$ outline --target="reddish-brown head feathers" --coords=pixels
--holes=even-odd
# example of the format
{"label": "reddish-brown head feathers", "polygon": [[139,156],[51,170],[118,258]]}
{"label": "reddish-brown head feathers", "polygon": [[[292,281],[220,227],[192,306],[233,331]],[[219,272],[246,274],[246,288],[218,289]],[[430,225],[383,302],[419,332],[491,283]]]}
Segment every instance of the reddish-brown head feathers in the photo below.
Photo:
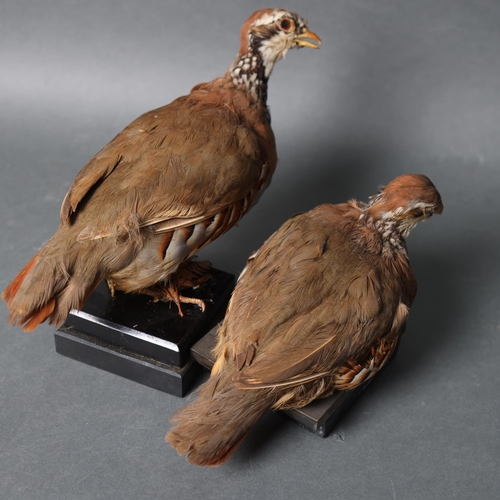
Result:
{"label": "reddish-brown head feathers", "polygon": [[396,178],[380,190],[379,194],[373,197],[370,203],[370,213],[374,218],[385,217],[407,218],[409,214],[416,218],[427,217],[435,213],[440,214],[443,210],[443,206],[440,195],[436,188],[429,178],[421,174],[405,174]]}
{"label": "reddish-brown head feathers", "polygon": [[240,36],[240,48],[239,55],[242,56],[248,52],[248,46],[250,26],[259,18],[266,14],[271,14],[275,9],[271,8],[267,8],[256,11],[252,14],[243,25],[241,29]]}

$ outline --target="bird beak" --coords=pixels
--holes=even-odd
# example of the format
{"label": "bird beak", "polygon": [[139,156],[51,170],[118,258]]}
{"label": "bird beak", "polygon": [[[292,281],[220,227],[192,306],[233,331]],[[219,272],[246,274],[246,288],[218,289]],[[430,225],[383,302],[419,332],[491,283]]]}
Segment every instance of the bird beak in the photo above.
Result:
{"label": "bird beak", "polygon": [[[306,47],[315,49],[319,49],[322,43],[318,35],[313,32],[307,30],[295,37],[295,43],[300,47]],[[317,44],[314,43],[306,39],[310,39],[314,40]]]}
{"label": "bird beak", "polygon": [[441,201],[438,206],[436,208],[434,212],[434,213],[438,214],[442,214],[444,207]]}

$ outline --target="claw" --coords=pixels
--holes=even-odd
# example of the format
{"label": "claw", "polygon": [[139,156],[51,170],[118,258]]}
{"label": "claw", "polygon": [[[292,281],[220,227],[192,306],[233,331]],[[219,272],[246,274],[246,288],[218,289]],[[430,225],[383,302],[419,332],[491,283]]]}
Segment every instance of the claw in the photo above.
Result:
{"label": "claw", "polygon": [[114,282],[110,279],[108,279],[106,280],[109,291],[110,291],[111,297],[114,297],[115,295],[115,286]]}

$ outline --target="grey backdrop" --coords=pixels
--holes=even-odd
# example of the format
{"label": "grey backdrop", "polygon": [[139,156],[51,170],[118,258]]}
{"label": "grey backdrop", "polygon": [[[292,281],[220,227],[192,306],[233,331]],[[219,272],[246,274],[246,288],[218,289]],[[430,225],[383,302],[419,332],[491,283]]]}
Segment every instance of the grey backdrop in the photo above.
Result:
{"label": "grey backdrop", "polygon": [[[427,173],[441,192],[446,210],[411,233],[408,244],[419,290],[399,357],[325,440],[314,436],[279,415],[269,415],[260,423],[227,465],[217,469],[191,467],[163,441],[171,414],[186,402],[59,356],[54,352],[52,328],[45,325],[31,335],[6,325],[6,306],[0,303],[0,497],[7,499],[252,499],[487,499],[499,497],[499,315],[500,63],[500,3],[496,0],[292,0],[281,4],[302,14],[324,41],[320,51],[294,51],[278,64],[270,81],[269,98],[280,161],[273,183],[257,207],[234,229],[201,253],[216,266],[238,274],[249,254],[290,215],[324,202],[340,202],[352,197],[364,199],[399,173]],[[134,118],[189,91],[194,84],[223,74],[237,52],[240,26],[254,10],[271,5],[257,0],[140,0],[3,0],[0,6],[0,290],[4,287],[57,228],[60,203],[77,172],[88,159]]]}

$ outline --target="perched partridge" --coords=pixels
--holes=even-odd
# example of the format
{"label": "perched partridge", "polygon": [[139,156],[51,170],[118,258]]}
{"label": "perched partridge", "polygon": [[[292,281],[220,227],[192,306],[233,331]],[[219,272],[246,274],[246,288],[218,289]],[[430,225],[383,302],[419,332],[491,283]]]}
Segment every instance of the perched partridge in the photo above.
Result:
{"label": "perched partridge", "polygon": [[9,321],[15,325],[24,325],[24,330],[32,331],[44,320],[60,325],[72,308],[81,308],[85,300],[101,280],[106,279],[112,288],[128,292],[140,292],[159,284],[163,297],[183,301],[170,281],[178,266],[234,225],[258,200],[269,184],[277,163],[275,142],[266,101],[268,79],[275,63],[293,47],[318,48],[321,42],[318,36],[309,30],[305,20],[286,9],[264,9],[254,13],[242,26],[240,51],[224,77],[195,86],[190,93],[161,108],[145,113],[123,130],[80,171],[62,203],[60,227],[53,237],[29,262],[2,294],[10,310]]}
{"label": "perched partridge", "polygon": [[309,212],[292,217],[251,256],[239,279],[228,308],[214,353],[216,357],[211,376],[200,389],[196,399],[177,413],[172,420],[175,425],[166,438],[191,464],[216,466],[225,463],[257,421],[267,410],[301,408],[317,398],[330,396],[335,390],[351,390],[375,374],[391,356],[404,329],[409,310],[416,294],[417,285],[410,267],[404,238],[417,223],[443,210],[440,195],[429,179],[422,175],[403,175],[393,180],[366,204],[352,200],[345,204],[319,206]]}

